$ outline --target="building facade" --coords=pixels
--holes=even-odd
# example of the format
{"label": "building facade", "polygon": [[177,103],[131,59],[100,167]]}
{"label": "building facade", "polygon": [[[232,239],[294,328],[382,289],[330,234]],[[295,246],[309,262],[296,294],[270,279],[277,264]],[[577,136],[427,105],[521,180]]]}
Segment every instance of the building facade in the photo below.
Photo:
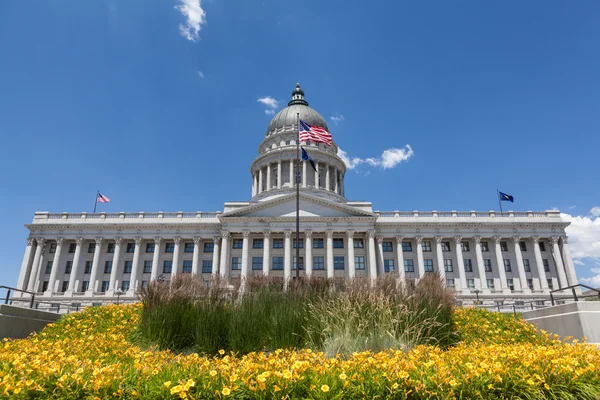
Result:
{"label": "building facade", "polygon": [[[292,279],[299,264],[301,276],[324,277],[340,279],[392,276],[402,279],[419,279],[429,272],[437,271],[460,298],[505,299],[532,299],[546,297],[551,290],[576,284],[577,280],[565,230],[569,223],[562,220],[559,211],[527,212],[373,211],[371,203],[346,200],[344,184],[346,165],[337,155],[337,145],[305,144],[316,164],[316,171],[306,162],[301,162],[297,169],[300,191],[300,241],[295,240],[296,191],[293,183],[296,166],[297,118],[329,130],[321,115],[309,107],[298,84],[287,107],[274,116],[250,168],[252,196],[247,202],[225,202],[223,212],[61,213],[36,212],[31,224],[26,225],[30,232],[18,280],[18,289],[37,293],[36,299],[50,301],[64,300],[84,304],[113,299],[117,296],[134,299],[137,289],[156,279],[168,280],[178,274],[201,276],[208,282],[216,276],[231,282],[255,275],[275,276]],[[296,246],[300,246],[300,259],[296,260]]]}

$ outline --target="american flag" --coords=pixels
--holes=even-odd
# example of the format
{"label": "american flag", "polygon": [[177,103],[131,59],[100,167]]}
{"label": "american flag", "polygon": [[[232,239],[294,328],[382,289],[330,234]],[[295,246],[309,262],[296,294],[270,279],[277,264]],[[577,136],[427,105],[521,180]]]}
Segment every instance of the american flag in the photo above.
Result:
{"label": "american flag", "polygon": [[299,130],[300,142],[305,142],[310,141],[318,143],[323,143],[329,146],[332,144],[332,139],[331,134],[321,127],[313,126],[301,120],[299,122]]}
{"label": "american flag", "polygon": [[109,203],[110,201],[111,200],[107,197],[98,192],[97,198],[97,202],[100,203]]}

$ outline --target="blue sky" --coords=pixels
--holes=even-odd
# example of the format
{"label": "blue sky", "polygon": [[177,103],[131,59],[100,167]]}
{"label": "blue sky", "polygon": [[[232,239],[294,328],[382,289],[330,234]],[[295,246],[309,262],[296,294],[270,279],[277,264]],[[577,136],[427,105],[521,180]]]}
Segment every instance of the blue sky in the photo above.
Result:
{"label": "blue sky", "polygon": [[496,188],[515,196],[514,210],[561,209],[574,224],[569,232],[579,276],[600,287],[600,209],[599,160],[600,129],[600,2],[530,1],[526,2],[438,1],[425,2],[281,1],[194,0],[120,1],[9,0],[0,2],[0,137],[0,211],[0,262],[1,284],[16,284],[28,230],[22,225],[31,221],[34,211],[91,212],[97,188],[114,201],[99,206],[102,211],[220,211],[224,201],[247,200],[251,194],[250,167],[270,119],[271,108],[257,100],[268,96],[284,107],[296,82],[301,83],[309,103],[327,119],[335,140],[350,158],[379,158],[386,149],[413,149],[413,156],[391,168],[363,163],[346,174],[346,193],[350,199],[372,201],[375,210],[496,210]]}

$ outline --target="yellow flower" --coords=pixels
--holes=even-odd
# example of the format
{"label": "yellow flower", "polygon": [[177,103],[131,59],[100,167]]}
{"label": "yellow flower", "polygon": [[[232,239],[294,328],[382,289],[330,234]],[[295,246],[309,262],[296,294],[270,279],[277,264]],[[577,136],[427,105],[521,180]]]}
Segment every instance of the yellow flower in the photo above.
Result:
{"label": "yellow flower", "polygon": [[392,386],[392,389],[395,390],[399,387],[398,383],[394,383]]}
{"label": "yellow flower", "polygon": [[226,352],[222,349],[221,349],[217,352],[221,355],[224,355],[225,353]]}
{"label": "yellow flower", "polygon": [[285,370],[283,373],[283,377],[286,379],[291,379],[292,375],[292,374],[289,370]]}
{"label": "yellow flower", "polygon": [[171,381],[167,381],[163,383],[163,385],[165,388],[169,388],[172,382]]}
{"label": "yellow flower", "polygon": [[222,390],[222,394],[225,396],[226,396],[230,395],[231,391],[228,387],[224,387]]}
{"label": "yellow flower", "polygon": [[330,389],[328,385],[322,385],[321,388],[322,391],[325,392],[329,392]]}
{"label": "yellow flower", "polygon": [[347,375],[345,373],[341,373],[339,376],[340,379],[343,380],[347,379]]}
{"label": "yellow flower", "polygon": [[211,370],[209,374],[210,374],[211,377],[213,377],[217,375],[217,371],[213,370]]}

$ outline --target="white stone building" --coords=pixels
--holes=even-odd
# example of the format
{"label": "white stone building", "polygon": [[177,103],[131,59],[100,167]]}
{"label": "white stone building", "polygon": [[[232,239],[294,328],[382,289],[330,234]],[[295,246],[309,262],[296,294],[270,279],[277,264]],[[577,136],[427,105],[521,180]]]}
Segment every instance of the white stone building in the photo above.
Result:
{"label": "white stone building", "polygon": [[[304,94],[298,84],[288,105],[274,116],[259,147],[258,156],[251,165],[252,195],[249,201],[225,203],[223,212],[61,213],[36,212],[32,223],[26,225],[30,232],[18,281],[18,288],[37,293],[36,299],[48,301],[66,300],[82,305],[112,298],[122,292],[122,298],[135,298],[135,289],[155,279],[169,279],[175,275],[189,273],[209,280],[216,275],[233,281],[242,277],[260,274],[290,278],[295,275],[295,223],[296,197],[293,183],[297,133],[296,118],[327,129],[326,121],[304,101]],[[476,293],[483,300],[547,298],[549,290],[576,284],[577,280],[565,232],[568,223],[561,219],[559,211],[529,212],[373,211],[371,202],[350,201],[345,198],[344,181],[346,166],[337,155],[337,147],[307,142],[306,147],[317,164],[317,173],[306,161],[300,164],[300,276],[340,278],[395,276],[402,279],[418,279],[430,271],[438,271],[461,298],[473,298]]]}

